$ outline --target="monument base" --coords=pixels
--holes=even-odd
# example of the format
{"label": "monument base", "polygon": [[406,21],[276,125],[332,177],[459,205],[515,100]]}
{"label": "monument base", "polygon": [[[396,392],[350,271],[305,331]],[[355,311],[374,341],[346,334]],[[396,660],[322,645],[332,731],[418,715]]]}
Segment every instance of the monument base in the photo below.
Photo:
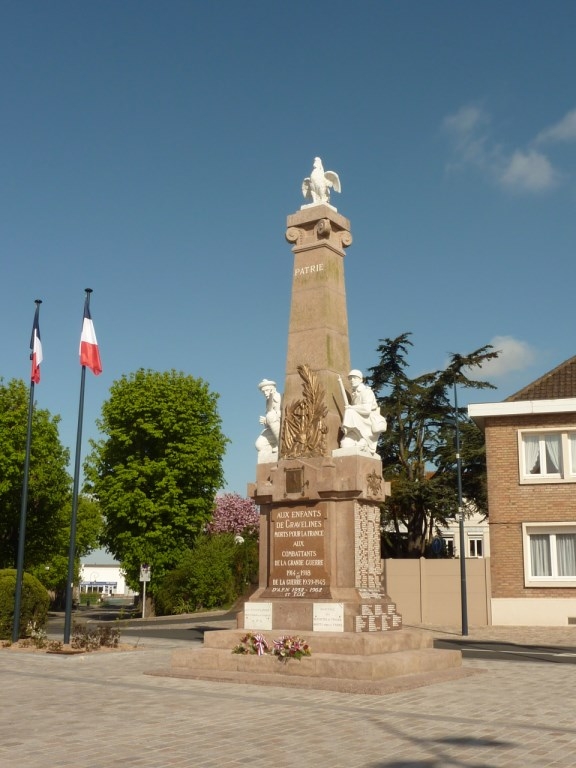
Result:
{"label": "monument base", "polygon": [[380,458],[363,455],[359,450],[345,449],[342,455],[301,459],[283,459],[277,464],[259,464],[256,483],[250,493],[261,509],[259,589],[250,597],[239,617],[239,627],[257,630],[284,628],[307,631],[378,632],[401,629],[402,621],[395,604],[386,593],[382,578],[383,572],[380,549],[380,505],[386,493]]}
{"label": "monument base", "polygon": [[[401,632],[371,634],[315,632],[299,634],[310,646],[311,656],[283,661],[273,655],[237,654],[231,651],[240,644],[245,634],[241,629],[205,632],[203,647],[198,649],[177,649],[173,652],[170,669],[156,674],[188,678],[261,685],[285,686],[354,693],[379,694],[441,682],[471,674],[462,668],[462,659],[460,651],[433,649],[433,638],[425,632],[405,629]],[[269,647],[279,637],[295,633],[286,628],[265,635]]]}
{"label": "monument base", "polygon": [[311,632],[315,631],[348,632],[380,632],[400,629],[402,625],[402,617],[397,612],[395,603],[384,595],[362,597],[353,589],[332,589],[332,598],[328,600],[292,599],[270,599],[268,589],[256,591],[237,616],[238,628],[250,631],[262,631],[281,628],[297,631]]}

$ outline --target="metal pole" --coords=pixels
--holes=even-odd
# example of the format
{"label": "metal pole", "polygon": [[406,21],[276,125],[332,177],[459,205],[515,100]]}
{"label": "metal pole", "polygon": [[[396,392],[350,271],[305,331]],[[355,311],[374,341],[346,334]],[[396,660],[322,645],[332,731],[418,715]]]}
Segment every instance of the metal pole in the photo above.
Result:
{"label": "metal pole", "polygon": [[26,446],[24,472],[21,505],[17,563],[16,588],[15,597],[12,642],[16,643],[19,638],[19,630],[21,607],[21,602],[24,567],[24,560],[26,525],[28,493],[29,465],[30,461],[32,418],[33,413],[34,391],[34,382],[31,382],[30,389]]}
{"label": "metal pole", "polygon": [[142,615],[142,619],[146,618],[145,617],[146,596],[146,581],[143,581],[143,594]]}
{"label": "metal pole", "polygon": [[[26,444],[25,453],[25,460],[21,504],[17,561],[16,585],[12,637],[12,642],[16,643],[19,638],[19,632],[24,566],[25,542],[28,493],[29,470],[31,447],[32,421],[34,401],[34,382],[32,379],[30,387]],[[36,307],[35,326],[37,322],[41,300],[35,300]],[[34,352],[32,347],[30,357],[33,358]]]}
{"label": "metal pole", "polygon": [[454,379],[454,393],[455,425],[457,473],[458,495],[458,505],[459,525],[460,557],[461,602],[462,635],[467,637],[468,633],[467,598],[466,571],[466,554],[464,524],[464,513],[462,487],[462,471],[460,449],[460,440],[459,417],[456,382]]}
{"label": "metal pole", "polygon": [[[82,427],[83,419],[86,365],[82,365],[81,372],[81,381],[76,445],[72,505],[72,510],[68,564],[64,635],[64,645],[70,642],[73,593],[73,586],[76,544],[76,536],[78,501],[81,461]],[[90,295],[93,289],[86,289],[86,303],[89,308]]]}
{"label": "metal pole", "polygon": [[85,380],[86,368],[82,365],[79,411],[77,433],[74,478],[72,504],[72,510],[68,564],[66,596],[64,639],[65,644],[70,643],[74,571],[78,500],[81,452],[83,411],[84,403]]}

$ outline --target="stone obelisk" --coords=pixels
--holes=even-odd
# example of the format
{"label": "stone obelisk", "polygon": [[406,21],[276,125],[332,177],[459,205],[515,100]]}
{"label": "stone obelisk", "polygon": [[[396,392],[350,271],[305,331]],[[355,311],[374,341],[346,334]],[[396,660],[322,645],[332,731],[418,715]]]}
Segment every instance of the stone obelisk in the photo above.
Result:
{"label": "stone obelisk", "polygon": [[[329,188],[341,191],[338,175],[325,170],[317,157],[310,177],[303,182],[303,193],[313,201],[288,217],[286,238],[292,245],[294,262],[285,382],[277,444],[272,451],[259,453],[256,482],[249,491],[261,510],[259,588],[249,600],[238,620],[244,628],[259,628],[252,618],[257,614],[265,617],[263,628],[309,631],[374,632],[401,628],[401,619],[383,586],[380,553],[380,503],[386,495],[380,460],[362,437],[362,426],[371,423],[360,405],[354,407],[355,397],[348,383],[350,356],[344,270],[345,249],[351,245],[350,223],[329,202]],[[360,431],[354,428],[354,418],[360,425]]]}

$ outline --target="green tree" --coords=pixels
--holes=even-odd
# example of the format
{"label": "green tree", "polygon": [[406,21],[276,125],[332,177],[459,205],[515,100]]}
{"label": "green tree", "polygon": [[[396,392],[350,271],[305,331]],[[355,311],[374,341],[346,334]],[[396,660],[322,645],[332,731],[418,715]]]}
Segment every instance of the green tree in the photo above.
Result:
{"label": "green tree", "polygon": [[152,567],[151,595],[167,572],[180,562],[185,551],[192,549],[195,539],[211,518],[216,491],[223,485],[222,459],[227,441],[221,430],[221,423],[217,410],[218,395],[210,392],[206,382],[175,371],[161,372],[142,369],[113,383],[109,399],[104,404],[98,425],[105,438],[92,444],[93,449],[86,463],[87,490],[99,500],[104,518],[101,542],[122,564],[132,587],[138,588],[140,564],[145,563]]}
{"label": "green tree", "polygon": [[[35,407],[33,411],[24,561],[26,570],[48,561],[57,548],[61,535],[62,511],[70,502],[71,481],[67,469],[69,454],[60,441],[58,429],[59,417],[53,416],[46,410]],[[0,378],[0,568],[15,568],[17,558],[29,404],[29,389],[22,380],[12,380],[5,385]]]}
{"label": "green tree", "polygon": [[[408,332],[395,338],[381,340],[377,350],[380,356],[380,364],[370,369],[370,379],[382,411],[388,419],[388,430],[381,435],[378,450],[383,462],[384,477],[391,482],[392,494],[383,504],[384,552],[387,556],[418,557],[424,555],[437,527],[454,518],[458,511],[457,472],[455,442],[456,421],[453,400],[453,388],[494,388],[490,383],[469,378],[468,372],[500,354],[487,345],[465,356],[453,354],[446,369],[411,378],[406,374],[408,348],[412,346]],[[470,507],[487,514],[486,475],[483,435],[467,416],[465,407],[458,407],[458,422],[461,435],[462,495]]]}
{"label": "green tree", "polygon": [[[68,565],[72,506],[71,501],[61,510],[58,525],[58,538],[50,555],[46,560],[31,567],[30,571],[54,596],[56,603],[63,604],[65,599]],[[98,546],[102,532],[103,522],[99,504],[88,496],[80,495],[78,501],[75,549],[75,581],[77,581],[80,567],[80,559]]]}

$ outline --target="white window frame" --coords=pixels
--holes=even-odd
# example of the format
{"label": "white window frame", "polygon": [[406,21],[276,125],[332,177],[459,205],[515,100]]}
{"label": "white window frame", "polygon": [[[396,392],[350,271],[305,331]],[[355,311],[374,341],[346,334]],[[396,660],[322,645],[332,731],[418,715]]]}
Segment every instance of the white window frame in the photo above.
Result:
{"label": "white window frame", "polygon": [[[482,534],[474,533],[470,533],[467,538],[468,538],[467,545],[468,543],[468,548],[467,557],[471,559],[484,559],[484,537]],[[474,547],[476,554],[471,554],[471,548],[474,541]],[[478,542],[480,542],[481,554],[477,554],[478,546]]]}
{"label": "white window frame", "polygon": [[452,534],[442,534],[442,538],[446,548],[446,552],[448,557],[453,558],[457,557],[456,544],[455,536]]}
{"label": "white window frame", "polygon": [[[556,571],[557,567],[556,546],[555,538],[557,534],[576,534],[576,521],[572,523],[522,523],[524,574],[524,581],[525,587],[542,588],[576,587],[576,576],[559,576]],[[530,535],[549,535],[551,544],[551,554],[552,576],[533,576],[531,565]]]}
{"label": "white window frame", "polygon": [[[518,451],[520,484],[569,483],[576,483],[576,473],[571,468],[576,467],[576,456],[571,455],[572,447],[570,438],[576,436],[576,427],[567,427],[565,428],[554,428],[526,429],[518,431]],[[544,438],[548,435],[559,435],[560,441],[559,472],[547,474],[530,474],[530,468],[526,467],[525,460],[526,453],[525,448],[525,436],[541,436],[540,454],[543,454]]]}

